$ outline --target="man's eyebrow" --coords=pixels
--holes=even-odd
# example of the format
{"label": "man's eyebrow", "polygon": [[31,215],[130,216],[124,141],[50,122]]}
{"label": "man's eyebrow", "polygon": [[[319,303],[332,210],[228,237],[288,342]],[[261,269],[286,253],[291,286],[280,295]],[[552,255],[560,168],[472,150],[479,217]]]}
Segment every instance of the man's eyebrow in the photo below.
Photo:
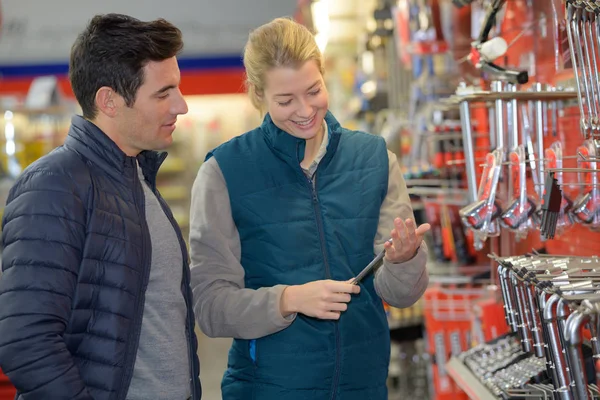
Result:
{"label": "man's eyebrow", "polygon": [[167,85],[155,92],[156,96],[157,95],[161,94],[171,89],[173,89],[177,87],[176,85]]}

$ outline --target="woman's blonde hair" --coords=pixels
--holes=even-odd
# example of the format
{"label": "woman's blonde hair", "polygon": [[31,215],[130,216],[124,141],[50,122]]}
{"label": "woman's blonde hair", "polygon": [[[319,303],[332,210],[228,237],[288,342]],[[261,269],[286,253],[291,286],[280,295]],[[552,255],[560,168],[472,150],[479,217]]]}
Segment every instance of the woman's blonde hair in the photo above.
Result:
{"label": "woman's blonde hair", "polygon": [[322,75],[323,67],[322,55],[312,33],[304,26],[288,18],[277,18],[251,32],[245,47],[243,60],[246,72],[246,88],[251,101],[256,109],[263,111],[262,97],[264,92],[266,72],[273,68],[280,67],[289,67],[296,68],[311,60],[315,60]]}

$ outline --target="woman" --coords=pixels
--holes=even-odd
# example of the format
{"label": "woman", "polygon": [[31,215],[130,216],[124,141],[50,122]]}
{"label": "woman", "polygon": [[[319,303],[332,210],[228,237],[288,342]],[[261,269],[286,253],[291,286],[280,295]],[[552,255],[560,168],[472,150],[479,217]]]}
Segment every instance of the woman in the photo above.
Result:
{"label": "woman", "polygon": [[[423,293],[429,280],[425,267],[427,255],[421,237],[430,227],[426,224],[416,228],[405,185],[395,156],[388,151],[381,137],[343,129],[328,110],[328,94],[323,79],[322,56],[310,31],[289,19],[277,19],[251,32],[244,55],[249,96],[256,108],[266,115],[261,126],[212,150],[199,172],[192,191],[190,243],[195,310],[200,327],[210,337],[234,337],[222,386],[223,399],[281,399],[344,400],[387,399],[386,380],[390,354],[388,326],[381,299],[397,307],[411,306]],[[349,283],[385,245],[384,265],[357,285]],[[390,236],[394,242],[383,245]]]}

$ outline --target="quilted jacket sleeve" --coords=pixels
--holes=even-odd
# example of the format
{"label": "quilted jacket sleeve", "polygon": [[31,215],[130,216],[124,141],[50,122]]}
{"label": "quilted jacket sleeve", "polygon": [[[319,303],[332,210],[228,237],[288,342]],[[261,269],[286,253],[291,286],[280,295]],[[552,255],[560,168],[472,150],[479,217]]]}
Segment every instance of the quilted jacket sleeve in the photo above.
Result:
{"label": "quilted jacket sleeve", "polygon": [[71,308],[86,235],[86,205],[77,193],[77,181],[69,174],[39,168],[24,172],[10,192],[4,214],[2,238],[3,243],[2,264],[3,273],[0,278],[0,367],[20,393],[22,399],[66,399],[85,400],[92,399],[82,380],[77,366],[63,339],[71,313]]}

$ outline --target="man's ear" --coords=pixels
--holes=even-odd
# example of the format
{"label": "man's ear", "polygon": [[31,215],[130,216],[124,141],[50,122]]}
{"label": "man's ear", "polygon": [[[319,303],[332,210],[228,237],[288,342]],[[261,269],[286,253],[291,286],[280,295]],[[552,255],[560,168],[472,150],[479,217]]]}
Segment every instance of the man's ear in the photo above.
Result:
{"label": "man's ear", "polygon": [[123,101],[120,95],[117,94],[112,88],[104,86],[99,89],[96,93],[95,100],[95,104],[98,111],[103,114],[111,118],[115,117],[122,102]]}

